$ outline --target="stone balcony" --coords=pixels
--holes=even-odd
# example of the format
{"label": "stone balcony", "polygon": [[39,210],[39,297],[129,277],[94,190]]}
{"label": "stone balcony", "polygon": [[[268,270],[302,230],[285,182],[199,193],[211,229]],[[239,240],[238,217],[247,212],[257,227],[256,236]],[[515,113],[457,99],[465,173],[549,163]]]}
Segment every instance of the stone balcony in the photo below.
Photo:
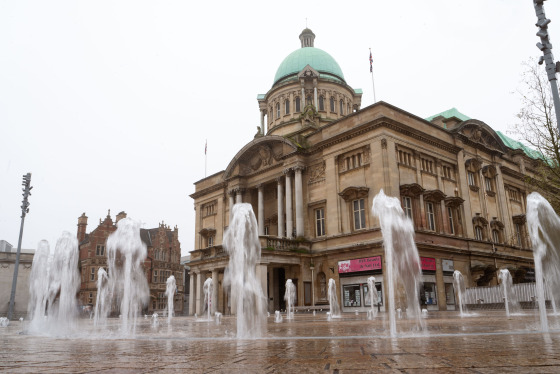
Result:
{"label": "stone balcony", "polygon": [[[260,236],[259,239],[261,247],[261,251],[280,251],[287,252],[310,253],[312,243],[305,240],[295,239],[281,238],[269,236]],[[219,245],[191,251],[191,262],[212,259],[227,256],[227,253],[222,245]]]}

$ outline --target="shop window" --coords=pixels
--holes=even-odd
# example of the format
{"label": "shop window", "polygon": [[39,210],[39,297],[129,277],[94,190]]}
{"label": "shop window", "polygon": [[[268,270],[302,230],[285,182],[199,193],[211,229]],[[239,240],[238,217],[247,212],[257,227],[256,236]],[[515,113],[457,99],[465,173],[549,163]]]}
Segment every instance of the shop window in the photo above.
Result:
{"label": "shop window", "polygon": [[296,97],[295,102],[295,112],[301,112],[301,102],[300,97]]}
{"label": "shop window", "polygon": [[96,256],[104,256],[105,252],[105,246],[103,245],[97,245],[96,248]]}
{"label": "shop window", "polygon": [[[375,285],[375,290],[373,290],[374,294],[373,298],[373,302],[374,306],[381,305],[383,305],[382,290],[381,282],[376,282]],[[369,292],[370,292],[369,288],[369,284],[362,284],[363,290],[364,299],[363,297],[364,305],[364,306],[369,307],[371,306],[371,298]]]}
{"label": "shop window", "polygon": [[421,300],[427,305],[437,305],[437,294],[436,283],[426,282],[424,283],[423,284],[423,291],[421,295],[421,298],[423,295],[424,300]]}
{"label": "shop window", "polygon": [[364,199],[353,200],[353,207],[354,225],[354,229],[357,230],[363,229],[366,227],[365,220],[365,203]]}
{"label": "shop window", "polygon": [[325,216],[324,209],[325,208],[315,209],[316,234],[317,238],[325,235]]}
{"label": "shop window", "polygon": [[411,197],[405,196],[403,198],[403,209],[405,214],[408,218],[412,220],[413,219],[412,210],[412,201]]}
{"label": "shop window", "polygon": [[289,100],[285,100],[285,113],[287,116],[290,112],[290,105]]}
{"label": "shop window", "polygon": [[330,99],[330,110],[331,112],[335,112],[335,101],[333,96],[331,96]]}
{"label": "shop window", "polygon": [[325,102],[324,96],[320,96],[319,99],[319,109],[320,111],[324,111],[325,109],[325,105],[324,100]]}
{"label": "shop window", "polygon": [[343,293],[344,307],[361,307],[362,305],[360,290],[360,284],[353,285],[343,285]]}
{"label": "shop window", "polygon": [[445,283],[444,286],[445,286],[446,304],[449,305],[455,305],[455,300],[454,287],[452,283]]}
{"label": "shop window", "polygon": [[435,217],[434,204],[430,202],[426,202],[426,209],[427,219],[428,229],[435,232],[436,228]]}

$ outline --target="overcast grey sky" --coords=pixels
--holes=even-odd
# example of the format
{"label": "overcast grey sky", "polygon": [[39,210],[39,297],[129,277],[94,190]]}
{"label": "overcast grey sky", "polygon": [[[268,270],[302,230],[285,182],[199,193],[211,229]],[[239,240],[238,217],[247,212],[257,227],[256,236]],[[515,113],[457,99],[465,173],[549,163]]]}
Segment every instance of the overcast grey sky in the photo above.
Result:
{"label": "overcast grey sky", "polygon": [[[42,238],[54,244],[63,231],[76,232],[77,219],[84,211],[89,218],[88,233],[111,208],[111,217],[123,210],[150,229],[162,221],[178,228],[183,255],[194,248],[193,183],[205,176],[204,145],[208,141],[207,175],[224,170],[234,154],[253,138],[260,121],[256,94],[267,93],[280,62],[300,45],[298,37],[306,22],[316,35],[315,46],[331,54],[341,66],[347,82],[354,88],[363,88],[362,108],[374,102],[368,57],[372,47],[377,100],[386,101],[423,118],[453,107],[504,132],[515,122],[520,103],[514,92],[519,85],[522,61],[539,56],[536,21],[532,0],[417,0],[345,2],[337,1],[207,1],[40,1],[2,0],[0,4],[0,237],[16,247],[19,233],[22,175],[31,171],[33,188],[22,247],[34,249]],[[560,51],[560,0],[545,1],[551,42]]]}

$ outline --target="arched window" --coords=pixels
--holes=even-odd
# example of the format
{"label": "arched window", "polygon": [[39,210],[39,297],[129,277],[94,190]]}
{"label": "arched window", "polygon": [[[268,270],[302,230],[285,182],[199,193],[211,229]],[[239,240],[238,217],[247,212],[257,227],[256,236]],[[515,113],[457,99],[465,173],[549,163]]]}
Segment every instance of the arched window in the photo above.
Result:
{"label": "arched window", "polygon": [[290,105],[289,100],[285,100],[285,113],[286,115],[290,113]]}
{"label": "arched window", "polygon": [[320,111],[324,111],[325,109],[324,101],[324,97],[322,96],[320,96],[319,99],[319,109]]}
{"label": "arched window", "polygon": [[498,230],[494,229],[493,231],[492,229],[492,238],[493,242],[497,244],[500,243],[500,235]]}
{"label": "arched window", "polygon": [[295,111],[296,113],[301,111],[301,102],[300,97],[296,97],[295,102]]}
{"label": "arched window", "polygon": [[276,110],[277,114],[276,118],[279,119],[280,117],[280,104],[278,103],[276,103]]}
{"label": "arched window", "polygon": [[330,110],[331,112],[335,112],[335,101],[333,96],[331,96],[330,99]]}
{"label": "arched window", "polygon": [[339,103],[340,103],[340,115],[343,115],[344,114],[343,109],[344,108],[343,104],[343,100],[341,99]]}

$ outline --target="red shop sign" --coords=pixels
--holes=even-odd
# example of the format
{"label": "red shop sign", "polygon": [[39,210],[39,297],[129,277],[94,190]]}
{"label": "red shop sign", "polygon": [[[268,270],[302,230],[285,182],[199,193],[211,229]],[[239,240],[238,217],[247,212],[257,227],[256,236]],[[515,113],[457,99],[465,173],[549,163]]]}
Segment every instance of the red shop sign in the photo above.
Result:
{"label": "red shop sign", "polygon": [[420,257],[421,263],[421,269],[424,270],[432,271],[436,271],[436,262],[434,258],[432,258]]}
{"label": "red shop sign", "polygon": [[382,269],[381,256],[375,256],[375,257],[347,260],[338,262],[338,273],[346,273],[366,271],[377,270]]}

